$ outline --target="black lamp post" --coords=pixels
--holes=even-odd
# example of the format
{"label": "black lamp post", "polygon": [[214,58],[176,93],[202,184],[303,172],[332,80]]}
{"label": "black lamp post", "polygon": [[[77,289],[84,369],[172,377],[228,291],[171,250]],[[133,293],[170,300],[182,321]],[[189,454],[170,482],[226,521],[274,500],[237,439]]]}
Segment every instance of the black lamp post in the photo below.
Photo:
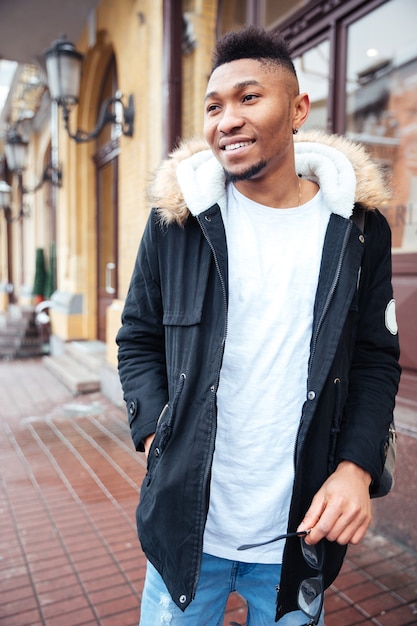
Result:
{"label": "black lamp post", "polygon": [[[84,58],[82,54],[76,50],[74,44],[68,42],[65,36],[61,36],[58,40],[54,41],[44,54],[51,98],[57,102],[62,108],[65,128],[69,136],[78,143],[87,142],[97,137],[105,125],[110,123],[119,125],[122,133],[130,138],[133,134],[134,120],[134,106],[133,95],[129,95],[127,107],[123,104],[122,96],[119,92],[103,101],[95,129],[91,133],[80,129],[73,133],[69,130],[69,119],[72,106],[78,103],[81,80],[81,71]],[[114,111],[115,103],[120,103],[123,111],[123,122],[119,121]]]}

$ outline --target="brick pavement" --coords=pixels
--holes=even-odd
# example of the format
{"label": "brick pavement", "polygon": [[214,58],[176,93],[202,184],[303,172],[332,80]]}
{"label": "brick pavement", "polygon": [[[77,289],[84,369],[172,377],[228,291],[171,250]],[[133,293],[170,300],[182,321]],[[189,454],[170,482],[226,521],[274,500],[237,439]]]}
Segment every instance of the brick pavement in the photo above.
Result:
{"label": "brick pavement", "polygon": [[[44,368],[41,360],[0,362],[0,475],[0,625],[8,626],[137,626],[145,567],[145,561],[137,540],[134,518],[140,484],[145,472],[145,458],[133,450],[124,411],[114,406],[100,392],[75,397]],[[326,626],[352,626],[356,624],[373,624],[377,626],[402,626],[417,624],[417,555],[371,531],[360,546],[350,547],[341,573],[326,596]],[[237,596],[231,596],[224,624],[245,621],[244,602]]]}

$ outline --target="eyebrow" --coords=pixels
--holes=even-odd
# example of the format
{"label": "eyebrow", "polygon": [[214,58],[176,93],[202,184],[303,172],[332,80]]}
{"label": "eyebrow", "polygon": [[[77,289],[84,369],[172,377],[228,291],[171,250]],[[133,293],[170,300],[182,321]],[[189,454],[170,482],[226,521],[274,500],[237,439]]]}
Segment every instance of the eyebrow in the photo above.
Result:
{"label": "eyebrow", "polygon": [[[234,90],[240,90],[245,88],[249,86],[255,86],[260,87],[264,86],[258,81],[254,79],[248,79],[248,80],[235,83],[232,88]],[[211,98],[217,97],[220,93],[217,91],[212,91],[207,93],[204,99],[204,101]]]}

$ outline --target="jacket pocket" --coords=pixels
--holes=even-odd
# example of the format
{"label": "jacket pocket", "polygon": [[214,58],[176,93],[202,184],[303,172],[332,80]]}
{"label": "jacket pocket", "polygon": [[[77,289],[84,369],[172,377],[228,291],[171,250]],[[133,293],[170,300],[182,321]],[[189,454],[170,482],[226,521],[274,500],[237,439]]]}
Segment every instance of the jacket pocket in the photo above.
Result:
{"label": "jacket pocket", "polygon": [[172,312],[173,311],[164,312],[163,317],[163,324],[166,326],[190,326],[194,325],[199,324],[201,320],[202,312],[201,308],[197,307],[195,310],[187,311],[187,310]]}
{"label": "jacket pocket", "polygon": [[150,448],[147,461],[148,474],[147,475],[147,484],[149,485],[152,479],[152,475],[168,444],[171,437],[178,401],[184,385],[186,377],[185,373],[181,373],[173,400],[165,405],[158,419],[155,436]]}

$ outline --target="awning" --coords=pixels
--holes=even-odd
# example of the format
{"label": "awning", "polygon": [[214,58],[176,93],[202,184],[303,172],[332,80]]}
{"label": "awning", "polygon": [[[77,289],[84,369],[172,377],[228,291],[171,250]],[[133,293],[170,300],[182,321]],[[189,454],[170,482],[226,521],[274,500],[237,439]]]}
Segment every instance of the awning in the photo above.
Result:
{"label": "awning", "polygon": [[98,5],[99,0],[0,0],[0,58],[16,61],[20,63],[42,63],[43,52],[49,47],[52,41],[58,38],[61,34],[65,34],[70,41],[77,42],[92,10]]}

